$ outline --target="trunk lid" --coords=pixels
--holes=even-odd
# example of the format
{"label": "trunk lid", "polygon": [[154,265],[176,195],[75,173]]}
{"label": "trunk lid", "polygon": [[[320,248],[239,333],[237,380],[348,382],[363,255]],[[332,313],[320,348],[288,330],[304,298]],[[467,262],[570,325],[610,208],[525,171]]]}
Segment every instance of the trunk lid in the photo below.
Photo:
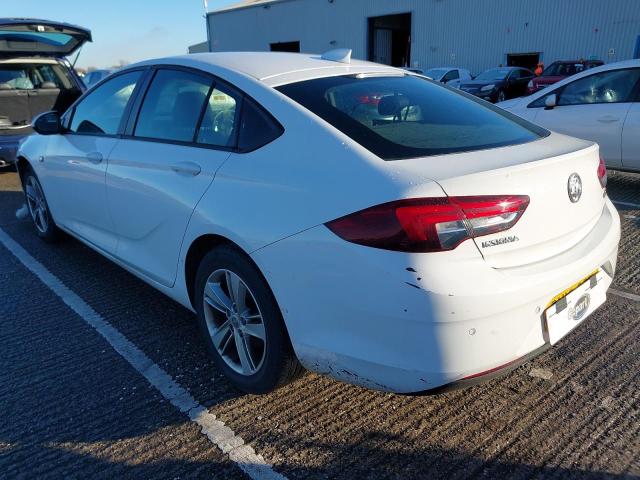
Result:
{"label": "trunk lid", "polygon": [[21,56],[40,56],[61,57],[70,55],[78,49],[86,42],[92,42],[91,31],[81,27],[64,23],[45,20],[13,18],[0,19],[0,57]]}
{"label": "trunk lid", "polygon": [[[433,176],[448,196],[503,195],[527,195],[530,199],[528,207],[517,223],[509,229],[498,233],[478,237],[473,240],[486,261],[494,268],[508,268],[531,264],[547,259],[568,250],[586,237],[601,216],[605,204],[604,191],[598,179],[599,151],[597,145],[554,133],[546,138],[526,144],[477,152],[472,155],[452,155],[444,162],[434,165]],[[576,173],[581,179],[582,191],[580,198],[574,202],[569,197],[569,178]]]}

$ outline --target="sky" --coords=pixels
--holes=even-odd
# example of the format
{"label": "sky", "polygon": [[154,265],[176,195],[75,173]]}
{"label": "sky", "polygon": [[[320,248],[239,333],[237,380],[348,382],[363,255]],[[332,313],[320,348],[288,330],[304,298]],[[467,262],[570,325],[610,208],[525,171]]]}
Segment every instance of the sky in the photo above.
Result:
{"label": "sky", "polygon": [[[92,31],[93,43],[87,43],[83,48],[76,65],[80,67],[106,67],[122,63],[130,63],[149,58],[187,53],[188,46],[206,40],[206,25],[204,17],[204,0],[21,0],[17,1],[1,0],[0,16],[5,17],[39,18],[76,24],[88,28]],[[237,2],[239,0],[208,0],[209,11]]]}

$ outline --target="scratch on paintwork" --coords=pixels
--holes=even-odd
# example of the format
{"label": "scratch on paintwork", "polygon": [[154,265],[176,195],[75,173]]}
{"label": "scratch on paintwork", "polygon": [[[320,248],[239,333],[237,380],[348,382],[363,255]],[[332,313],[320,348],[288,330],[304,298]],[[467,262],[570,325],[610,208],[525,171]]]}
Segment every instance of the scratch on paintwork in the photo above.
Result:
{"label": "scratch on paintwork", "polygon": [[417,289],[421,289],[422,288],[414,284],[409,282],[405,282],[406,284],[411,286]]}

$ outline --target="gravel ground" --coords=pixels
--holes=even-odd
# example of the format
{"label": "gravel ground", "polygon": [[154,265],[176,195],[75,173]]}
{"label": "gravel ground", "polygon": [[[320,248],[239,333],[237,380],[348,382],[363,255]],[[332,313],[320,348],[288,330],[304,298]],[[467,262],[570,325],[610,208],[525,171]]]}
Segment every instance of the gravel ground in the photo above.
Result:
{"label": "gravel ground", "polygon": [[[23,203],[15,173],[0,172],[0,228],[155,362],[270,463],[275,471],[291,479],[536,478],[640,478],[640,324],[640,302],[610,294],[607,304],[557,346],[503,378],[465,390],[434,397],[407,397],[370,391],[311,374],[276,392],[262,397],[242,395],[232,389],[207,358],[192,314],[73,239],[51,246],[36,238],[29,223],[15,219],[14,212]],[[6,249],[0,248],[0,478],[96,478],[245,478],[240,468],[218,449],[133,368]],[[623,234],[615,289],[640,294],[640,208],[621,204]],[[609,189],[612,199],[640,205],[640,176],[613,174]]]}

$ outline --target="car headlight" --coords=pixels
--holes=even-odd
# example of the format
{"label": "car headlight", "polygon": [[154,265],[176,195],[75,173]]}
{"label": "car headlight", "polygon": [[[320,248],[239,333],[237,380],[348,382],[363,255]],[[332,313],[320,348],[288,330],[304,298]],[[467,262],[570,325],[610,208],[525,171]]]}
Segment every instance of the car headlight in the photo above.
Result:
{"label": "car headlight", "polygon": [[490,84],[481,88],[480,90],[484,92],[493,90],[495,88],[495,84]]}

